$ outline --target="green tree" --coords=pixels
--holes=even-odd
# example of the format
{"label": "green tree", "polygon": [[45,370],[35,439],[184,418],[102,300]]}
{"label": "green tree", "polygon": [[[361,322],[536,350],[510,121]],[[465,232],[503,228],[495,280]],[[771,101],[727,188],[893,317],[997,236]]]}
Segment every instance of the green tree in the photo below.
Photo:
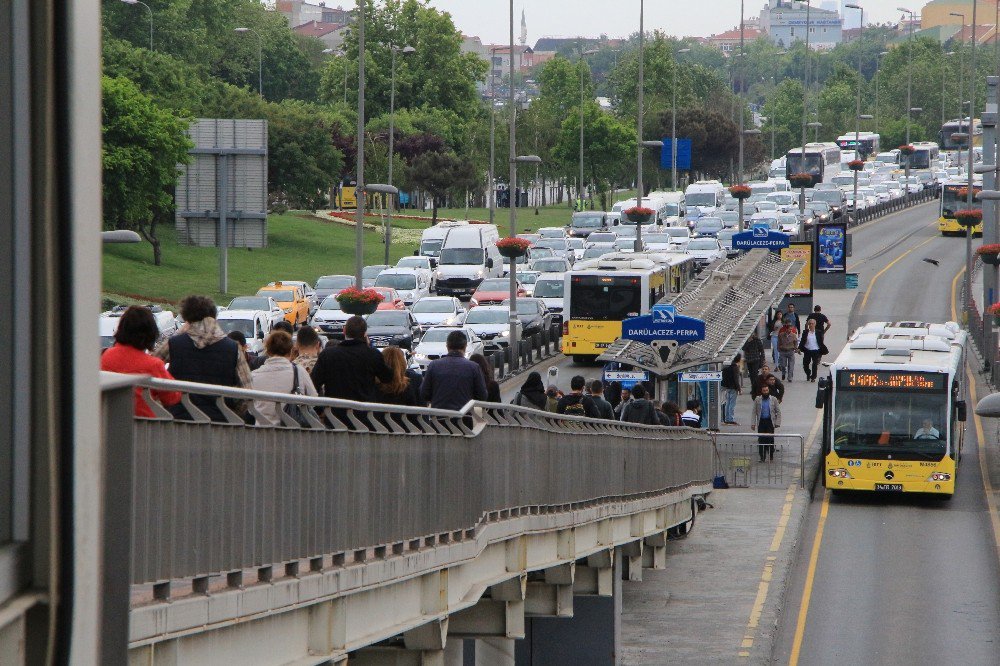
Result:
{"label": "green tree", "polygon": [[268,180],[272,198],[286,200],[290,206],[315,209],[324,201],[331,185],[336,181],[342,166],[342,154],[332,145],[331,136],[339,126],[339,119],[330,115],[318,106],[295,100],[287,100],[279,104],[270,106],[268,116],[269,151],[268,160]]}
{"label": "green tree", "polygon": [[178,117],[156,106],[149,96],[143,94],[136,85],[124,78],[102,77],[102,122],[103,210],[105,226],[116,229],[133,229],[152,245],[154,265],[161,265],[161,248],[156,232],[157,223],[170,221],[174,207],[171,193],[179,174],[177,165],[188,160],[187,150],[193,145],[186,135],[189,119]]}
{"label": "green tree", "polygon": [[[631,162],[636,150],[636,133],[634,127],[601,110],[597,103],[589,102],[584,106],[584,177],[598,189],[602,209],[606,209],[608,189],[630,177],[632,171]],[[574,109],[566,117],[561,126],[557,142],[552,152],[554,158],[560,162],[567,173],[576,173],[579,165],[580,125],[579,109]]]}
{"label": "green tree", "polygon": [[432,215],[431,224],[435,225],[437,221],[437,212],[440,204],[449,193],[466,191],[479,185],[479,181],[474,163],[451,152],[442,153],[428,152],[415,159],[408,171],[408,179],[412,186],[428,193],[432,198]]}

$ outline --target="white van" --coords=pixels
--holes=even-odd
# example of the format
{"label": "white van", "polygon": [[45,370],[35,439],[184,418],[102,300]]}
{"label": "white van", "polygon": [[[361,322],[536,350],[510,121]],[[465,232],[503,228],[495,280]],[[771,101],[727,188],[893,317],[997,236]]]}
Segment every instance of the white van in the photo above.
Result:
{"label": "white van", "polygon": [[503,271],[502,258],[496,245],[499,235],[497,225],[481,224],[470,224],[449,229],[442,245],[438,259],[438,267],[435,272],[436,284],[436,293],[440,295],[471,296],[483,279],[494,277],[502,277]]}
{"label": "white van", "polygon": [[443,221],[424,230],[421,237],[419,252],[419,256],[424,256],[436,258],[440,255],[440,250],[449,230],[456,227],[469,226],[469,221],[454,220],[456,221]]}
{"label": "white van", "polygon": [[[685,213],[684,193],[678,192],[654,191],[642,199],[642,206],[654,210],[655,214],[648,223],[642,225],[644,229],[656,226],[676,226],[682,223]],[[619,214],[618,219],[614,224],[636,226],[624,217],[620,212],[637,205],[637,198],[631,198],[626,200],[614,203],[611,212]]]}
{"label": "white van", "polygon": [[701,180],[689,185],[685,191],[685,200],[687,208],[687,218],[693,219],[712,212],[723,205],[726,188],[717,180]]}

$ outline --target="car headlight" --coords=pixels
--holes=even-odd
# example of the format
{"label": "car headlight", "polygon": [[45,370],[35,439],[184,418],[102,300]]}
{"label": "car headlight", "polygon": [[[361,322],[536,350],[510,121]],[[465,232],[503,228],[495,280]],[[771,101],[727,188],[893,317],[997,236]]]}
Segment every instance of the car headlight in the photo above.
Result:
{"label": "car headlight", "polygon": [[419,362],[423,361],[427,361],[429,360],[427,354],[417,353],[412,356],[414,360]]}
{"label": "car headlight", "polygon": [[435,279],[436,278],[443,278],[444,276],[442,272],[443,271],[438,270],[434,272]]}
{"label": "car headlight", "polygon": [[484,276],[484,272],[480,270],[476,272],[476,277],[479,278],[483,278]]}
{"label": "car headlight", "polygon": [[510,332],[509,329],[508,329],[501,331],[499,334],[500,337],[509,337]]}

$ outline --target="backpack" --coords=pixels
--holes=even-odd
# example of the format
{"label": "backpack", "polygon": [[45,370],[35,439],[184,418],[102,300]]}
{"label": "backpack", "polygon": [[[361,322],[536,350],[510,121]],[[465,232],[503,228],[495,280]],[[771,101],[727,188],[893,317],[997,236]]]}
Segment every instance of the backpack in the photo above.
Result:
{"label": "backpack", "polygon": [[[286,403],[283,408],[286,413],[291,417],[302,427],[307,428],[311,427],[310,423],[303,412],[302,408],[296,404]],[[300,388],[298,374],[299,366],[293,363],[293,383],[291,395],[304,395]]]}
{"label": "backpack", "polygon": [[567,403],[565,407],[564,414],[571,416],[578,416],[583,417],[587,416],[582,397],[581,397],[574,403]]}

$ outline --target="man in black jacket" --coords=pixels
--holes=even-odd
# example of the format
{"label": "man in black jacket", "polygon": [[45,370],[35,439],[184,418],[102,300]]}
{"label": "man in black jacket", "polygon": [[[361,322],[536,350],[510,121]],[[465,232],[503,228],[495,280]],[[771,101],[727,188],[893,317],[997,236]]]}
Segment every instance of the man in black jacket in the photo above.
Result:
{"label": "man in black jacket", "polygon": [[817,319],[807,319],[806,328],[802,334],[798,348],[803,354],[803,367],[807,377],[807,381],[816,381],[818,370],[818,366],[823,355],[829,353],[824,343],[824,332],[817,326]]}
{"label": "man in black jacket", "polygon": [[329,346],[320,354],[312,371],[311,377],[318,393],[324,397],[365,402],[377,402],[376,378],[382,382],[389,382],[392,378],[392,372],[385,363],[381,353],[369,346],[367,336],[367,324],[361,316],[353,316],[345,322],[344,330],[345,340],[339,345]]}
{"label": "man in black jacket", "polygon": [[577,375],[572,378],[570,384],[571,392],[558,400],[556,412],[559,414],[564,414],[576,416],[585,416],[593,418],[600,418],[600,413],[592,398],[583,394],[586,381],[583,376]]}
{"label": "man in black jacket", "polygon": [[[429,402],[431,407],[436,409],[459,410],[472,400],[486,401],[487,391],[484,374],[480,366],[465,357],[468,340],[462,331],[452,331],[446,339],[447,355],[433,361],[429,364],[420,387],[420,397],[425,402]],[[471,426],[471,421],[466,422]]]}

